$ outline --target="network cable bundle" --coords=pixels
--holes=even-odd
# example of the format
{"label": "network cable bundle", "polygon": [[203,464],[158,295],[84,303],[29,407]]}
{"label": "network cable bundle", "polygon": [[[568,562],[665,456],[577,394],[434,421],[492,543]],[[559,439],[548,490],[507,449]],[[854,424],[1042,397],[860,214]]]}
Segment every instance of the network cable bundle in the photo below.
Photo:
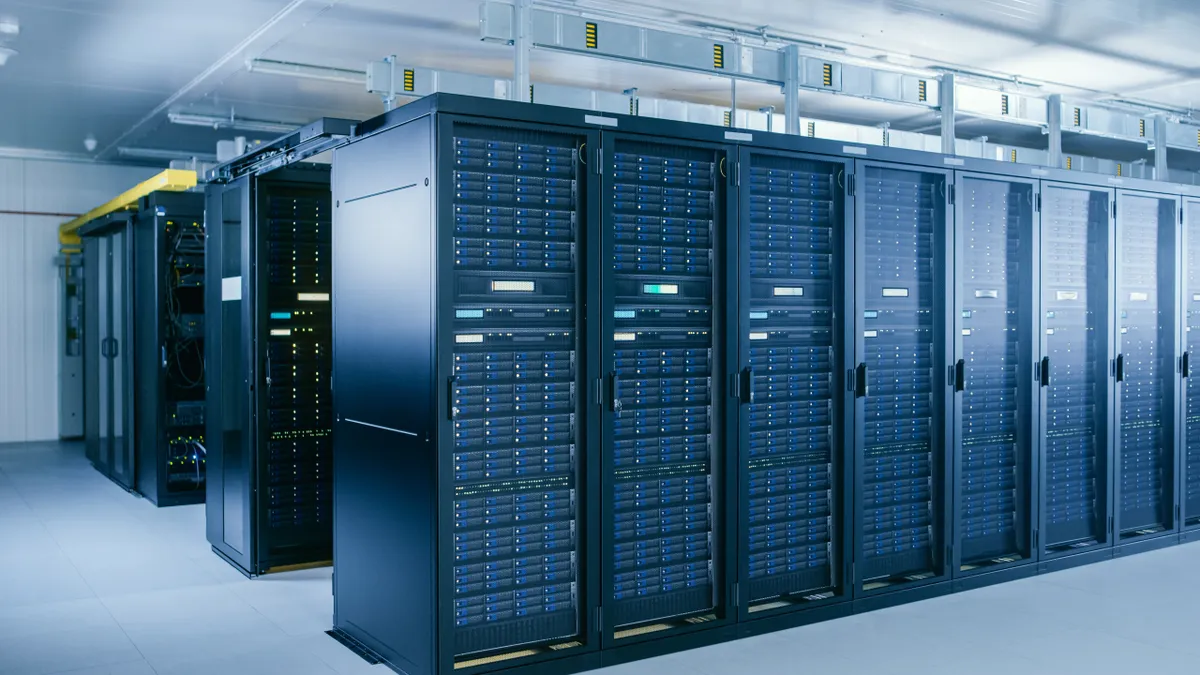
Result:
{"label": "network cable bundle", "polygon": [[1200,189],[1003,163],[644,118],[437,94],[361,124],[334,156],[332,293],[335,637],[405,674],[573,672],[916,600],[1177,543],[1200,534],[1188,348],[1183,329],[1198,297],[1187,230],[1200,218]]}

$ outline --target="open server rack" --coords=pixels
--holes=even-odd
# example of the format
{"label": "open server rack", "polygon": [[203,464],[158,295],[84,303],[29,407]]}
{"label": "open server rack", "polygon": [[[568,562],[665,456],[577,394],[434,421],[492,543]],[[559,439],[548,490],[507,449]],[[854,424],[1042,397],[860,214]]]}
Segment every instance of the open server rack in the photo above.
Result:
{"label": "open server rack", "polygon": [[83,227],[86,259],[97,261],[87,274],[95,274],[84,312],[98,344],[84,350],[90,364],[85,379],[89,393],[88,449],[95,448],[93,463],[124,487],[139,493],[160,507],[204,502],[206,469],[204,382],[204,235],[203,196],[196,193],[159,193],[141,198],[135,212],[115,215]]}
{"label": "open server rack", "polygon": [[1200,523],[1200,497],[1190,381],[1181,276],[1195,275],[1187,229],[1200,215],[1191,187],[516,103],[436,95],[363,124],[334,157],[335,635],[405,673],[569,672],[948,593],[1178,542]]}
{"label": "open server rack", "polygon": [[332,553],[331,435],[332,431],[330,303],[332,202],[329,165],[299,162],[348,136],[351,122],[326,118],[212,171],[208,193],[210,284],[209,361],[214,384],[208,389],[210,478],[206,511],[208,540],[216,552],[242,572],[251,576],[300,565],[329,564]]}

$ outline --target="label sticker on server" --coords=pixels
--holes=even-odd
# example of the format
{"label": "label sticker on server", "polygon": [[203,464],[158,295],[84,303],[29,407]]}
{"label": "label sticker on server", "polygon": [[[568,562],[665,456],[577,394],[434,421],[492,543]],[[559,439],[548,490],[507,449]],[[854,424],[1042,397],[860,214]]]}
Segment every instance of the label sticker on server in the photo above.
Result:
{"label": "label sticker on server", "polygon": [[864,313],[864,318],[871,319],[878,318],[878,312],[874,310],[865,310]]}
{"label": "label sticker on server", "polygon": [[998,290],[990,289],[986,290],[975,290],[975,297],[978,298],[996,299],[1000,296]]}
{"label": "label sticker on server", "polygon": [[636,333],[628,332],[620,332],[614,334],[614,341],[623,342],[630,342],[636,340]]}
{"label": "label sticker on server", "polygon": [[456,311],[456,318],[461,319],[482,319],[484,316],[484,311],[481,309],[461,309]]}
{"label": "label sticker on server", "polygon": [[973,329],[962,329],[961,333],[963,337],[964,336],[971,336],[973,331],[971,330]]}
{"label": "label sticker on server", "polygon": [[455,342],[458,344],[481,344],[484,340],[484,336],[481,334],[460,334],[455,336]]}
{"label": "label sticker on server", "polygon": [[1145,302],[1149,300],[1149,295],[1144,292],[1131,292],[1130,295],[1130,302]]}
{"label": "label sticker on server", "polygon": [[781,297],[800,297],[804,295],[804,291],[803,287],[788,287],[776,286],[773,290],[774,296]]}
{"label": "label sticker on server", "polygon": [[297,300],[301,302],[330,302],[330,293],[297,293]]}
{"label": "label sticker on server", "polygon": [[909,297],[909,288],[883,288],[882,293],[883,297]]}
{"label": "label sticker on server", "polygon": [[240,301],[242,298],[242,276],[237,277],[223,278],[221,286],[222,292],[222,301]]}
{"label": "label sticker on server", "polygon": [[749,320],[765,320],[769,319],[769,312],[749,312]]}
{"label": "label sticker on server", "polygon": [[1200,302],[1200,294],[1193,294],[1192,299],[1195,302]]}
{"label": "label sticker on server", "polygon": [[534,281],[500,280],[493,280],[491,286],[493,292],[533,292],[537,289]]}
{"label": "label sticker on server", "polygon": [[868,330],[864,332],[864,338],[874,338],[878,337],[878,332],[875,330]]}
{"label": "label sticker on server", "polygon": [[632,310],[614,310],[614,319],[636,319],[636,311]]}
{"label": "label sticker on server", "polygon": [[270,336],[292,336],[292,329],[270,329]]}
{"label": "label sticker on server", "polygon": [[1079,293],[1076,291],[1056,291],[1056,299],[1060,301],[1073,301],[1079,299]]}
{"label": "label sticker on server", "polygon": [[1051,335],[1051,336],[1055,334],[1055,329],[1047,329],[1046,331],[1046,335]]}
{"label": "label sticker on server", "polygon": [[749,339],[753,341],[766,340],[769,338],[769,334],[765,332],[753,332],[749,334]]}

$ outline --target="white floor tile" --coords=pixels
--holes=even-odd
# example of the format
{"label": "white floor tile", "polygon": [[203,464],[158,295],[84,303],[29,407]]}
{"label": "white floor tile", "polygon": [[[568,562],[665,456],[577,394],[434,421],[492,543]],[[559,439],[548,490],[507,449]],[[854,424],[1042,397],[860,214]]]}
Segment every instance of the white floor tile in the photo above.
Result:
{"label": "white floor tile", "polygon": [[117,625],[109,625],[49,633],[42,633],[16,638],[0,637],[0,675],[41,675],[141,661],[143,657]]}

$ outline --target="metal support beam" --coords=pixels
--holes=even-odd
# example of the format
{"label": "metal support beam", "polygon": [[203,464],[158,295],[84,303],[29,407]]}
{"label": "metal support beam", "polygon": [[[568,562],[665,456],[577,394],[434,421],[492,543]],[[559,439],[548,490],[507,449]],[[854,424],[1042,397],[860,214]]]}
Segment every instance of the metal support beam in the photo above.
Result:
{"label": "metal support beam", "polygon": [[1168,168],[1167,139],[1168,121],[1165,115],[1159,115],[1154,120],[1154,175],[1156,180],[1165,181],[1169,179]]}
{"label": "metal support beam", "polygon": [[1051,167],[1058,168],[1062,166],[1062,100],[1061,95],[1055,94],[1048,97],[1047,102],[1048,153],[1048,162]]}
{"label": "metal support beam", "polygon": [[106,203],[60,226],[59,231],[60,244],[67,246],[77,246],[81,243],[76,231],[82,226],[96,219],[134,205],[143,197],[157,191],[183,192],[197,186],[197,176],[194,171],[169,169],[141,183]]}
{"label": "metal support beam", "polygon": [[941,116],[941,132],[942,154],[952,156],[956,155],[956,125],[955,112],[956,108],[955,91],[955,78],[953,74],[943,74],[941,78],[939,89],[939,105]]}
{"label": "metal support beam", "polygon": [[533,45],[532,36],[532,21],[531,0],[515,0],[514,24],[514,86],[510,94],[511,99],[515,101],[531,101],[530,54]]}
{"label": "metal support beam", "polygon": [[790,45],[783,49],[784,67],[784,76],[783,91],[785,99],[784,107],[785,123],[785,133],[792,135],[800,135],[799,85],[800,81],[800,58],[798,46]]}

